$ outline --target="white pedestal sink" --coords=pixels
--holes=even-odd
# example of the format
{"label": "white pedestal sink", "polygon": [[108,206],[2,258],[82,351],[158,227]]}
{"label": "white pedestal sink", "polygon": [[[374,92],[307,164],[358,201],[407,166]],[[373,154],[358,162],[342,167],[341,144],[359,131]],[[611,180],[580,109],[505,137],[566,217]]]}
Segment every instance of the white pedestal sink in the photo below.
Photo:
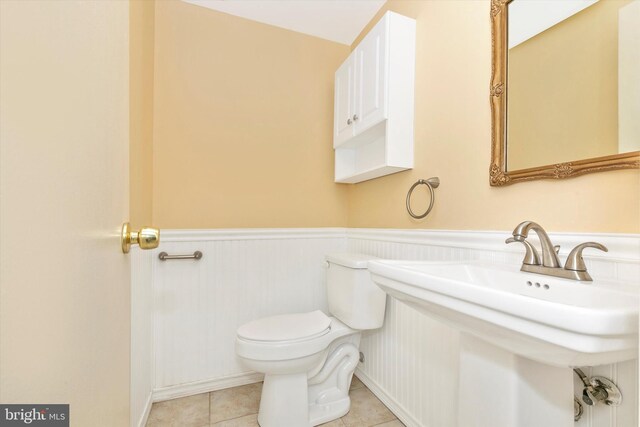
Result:
{"label": "white pedestal sink", "polygon": [[460,342],[458,427],[572,427],[574,423],[572,370],[543,364],[514,354],[467,333],[462,333]]}
{"label": "white pedestal sink", "polygon": [[638,287],[630,284],[606,281],[580,282],[517,271],[519,266],[501,266],[475,262],[373,261],[368,264],[373,280],[387,293],[429,315],[437,318],[462,331],[460,363],[459,427],[537,427],[541,425],[558,427],[573,426],[573,387],[571,367],[614,363],[636,358],[638,351]]}

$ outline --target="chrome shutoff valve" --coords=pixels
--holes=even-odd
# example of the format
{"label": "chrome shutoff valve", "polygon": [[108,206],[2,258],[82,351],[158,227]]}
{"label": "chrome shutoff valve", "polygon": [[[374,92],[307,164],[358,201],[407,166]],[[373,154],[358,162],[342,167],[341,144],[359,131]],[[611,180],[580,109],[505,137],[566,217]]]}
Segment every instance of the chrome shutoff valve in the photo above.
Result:
{"label": "chrome shutoff valve", "polygon": [[575,367],[574,371],[582,381],[584,385],[582,396],[582,400],[586,405],[593,406],[599,403],[603,403],[609,406],[617,406],[621,404],[622,400],[622,395],[618,387],[612,381],[607,378],[599,376],[588,378],[581,369]]}

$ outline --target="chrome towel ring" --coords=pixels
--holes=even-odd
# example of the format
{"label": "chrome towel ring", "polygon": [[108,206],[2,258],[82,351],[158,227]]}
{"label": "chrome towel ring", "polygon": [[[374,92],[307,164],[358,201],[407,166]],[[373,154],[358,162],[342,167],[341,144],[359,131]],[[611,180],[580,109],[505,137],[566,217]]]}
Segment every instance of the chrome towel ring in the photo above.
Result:
{"label": "chrome towel ring", "polygon": [[[421,219],[425,217],[429,214],[433,207],[435,199],[434,188],[438,188],[440,184],[440,181],[438,177],[432,177],[426,180],[421,179],[414,183],[409,190],[406,197],[406,206],[407,210],[412,217],[416,219]],[[429,189],[430,193],[430,202],[428,207],[425,213],[420,215],[416,215],[412,210],[410,205],[412,193],[417,186],[422,184],[426,185]]]}

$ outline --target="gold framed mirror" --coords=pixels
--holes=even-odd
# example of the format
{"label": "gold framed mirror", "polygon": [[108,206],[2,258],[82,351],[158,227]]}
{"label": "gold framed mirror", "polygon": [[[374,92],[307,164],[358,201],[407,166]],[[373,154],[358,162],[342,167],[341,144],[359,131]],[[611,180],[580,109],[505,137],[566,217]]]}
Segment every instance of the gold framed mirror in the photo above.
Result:
{"label": "gold framed mirror", "polygon": [[[603,0],[584,0],[585,5],[578,11],[564,12],[566,16],[556,22],[552,20],[533,30],[529,22],[536,13],[524,9],[523,4],[534,5],[535,1],[511,0],[491,0],[490,15],[492,30],[492,70],[490,86],[491,120],[491,149],[490,186],[501,186],[534,179],[564,179],[588,173],[622,169],[640,168],[640,102],[635,98],[640,88],[640,51],[635,40],[640,0],[615,0],[617,4]],[[594,35],[595,44],[577,31],[605,28],[604,22],[616,21],[616,30],[609,30],[610,36]],[[607,69],[596,70],[594,65],[585,65],[584,59],[570,59],[577,51],[600,67],[605,61],[596,55],[601,53],[613,61]],[[538,15],[549,21],[548,2],[542,2]],[[613,7],[632,9],[629,20],[617,9],[600,12],[600,9]],[[566,41],[584,40],[587,48],[567,46]],[[564,46],[566,50],[554,54],[548,46]],[[517,1],[520,9],[517,15],[514,9],[510,20],[509,11]],[[516,16],[529,20],[525,25],[517,26]],[[588,79],[593,76],[607,81],[595,84]],[[513,95],[509,101],[509,81],[513,86]],[[592,17],[596,11],[610,17]],[[568,99],[554,98],[567,92]],[[595,123],[606,130],[589,128]],[[626,38],[630,40],[623,51],[622,43]],[[528,59],[523,55],[528,52],[533,56]],[[632,52],[626,56],[621,60],[623,52]],[[530,99],[525,95],[527,91],[532,94]],[[548,71],[540,67],[546,63]],[[610,84],[616,88],[614,95]],[[589,49],[601,49],[594,53]],[[595,99],[590,101],[587,95]]]}

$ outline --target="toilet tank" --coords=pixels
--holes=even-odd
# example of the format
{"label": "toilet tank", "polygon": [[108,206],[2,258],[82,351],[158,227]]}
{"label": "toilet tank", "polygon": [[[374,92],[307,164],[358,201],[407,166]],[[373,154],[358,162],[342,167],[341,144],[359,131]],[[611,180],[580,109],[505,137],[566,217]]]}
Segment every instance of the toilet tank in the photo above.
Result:
{"label": "toilet tank", "polygon": [[326,255],[326,260],[328,264],[327,277],[328,303],[331,314],[353,329],[363,330],[380,328],[383,324],[386,302],[386,293],[379,288],[371,279],[367,266],[367,262],[378,258],[373,256],[353,253],[337,253]]}

